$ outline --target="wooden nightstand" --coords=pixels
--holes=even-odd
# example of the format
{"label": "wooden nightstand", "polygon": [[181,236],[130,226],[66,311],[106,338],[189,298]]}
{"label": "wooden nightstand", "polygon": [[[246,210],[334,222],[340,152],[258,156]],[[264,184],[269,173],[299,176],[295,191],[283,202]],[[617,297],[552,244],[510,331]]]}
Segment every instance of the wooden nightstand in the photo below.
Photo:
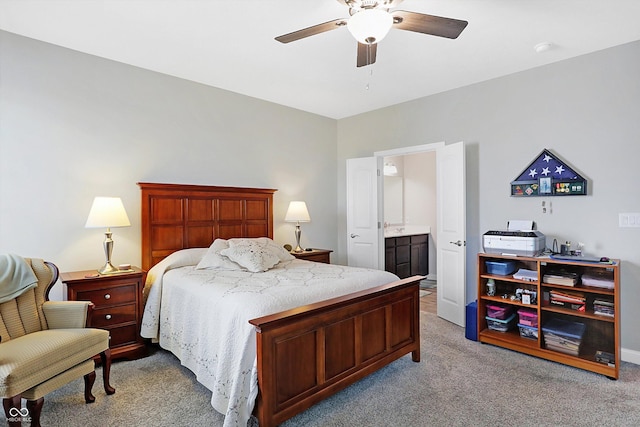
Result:
{"label": "wooden nightstand", "polygon": [[330,250],[322,249],[312,249],[311,251],[297,252],[291,252],[292,255],[299,259],[303,259],[305,260],[325,263],[330,264],[330,253],[334,251]]}
{"label": "wooden nightstand", "polygon": [[61,273],[60,277],[66,290],[67,301],[91,301],[95,306],[91,314],[90,324],[92,327],[110,330],[110,346],[112,353],[112,358],[121,358],[136,359],[146,354],[145,340],[139,335],[143,310],[142,292],[146,275],[145,271],[133,266],[133,272],[94,276],[98,273],[94,270]]}

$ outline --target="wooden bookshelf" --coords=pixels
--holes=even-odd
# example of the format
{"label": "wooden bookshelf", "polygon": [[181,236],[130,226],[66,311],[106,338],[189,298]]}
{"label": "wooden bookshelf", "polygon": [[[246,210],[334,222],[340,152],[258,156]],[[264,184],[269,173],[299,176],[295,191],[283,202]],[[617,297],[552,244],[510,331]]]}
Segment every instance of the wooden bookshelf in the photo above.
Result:
{"label": "wooden bookshelf", "polygon": [[[519,257],[480,253],[478,257],[478,338],[480,342],[494,345],[605,375],[615,380],[619,377],[620,355],[620,260],[613,260],[609,263],[580,262],[556,260],[549,257]],[[489,328],[487,318],[487,305],[496,305],[509,306],[518,319],[517,309],[525,307],[536,312],[538,317],[537,339],[521,337],[519,325],[513,325],[510,330],[503,332]],[[585,331],[581,338],[577,355],[548,348],[545,342],[545,328],[553,320],[585,324]],[[524,269],[537,272],[537,280],[527,281],[516,279],[513,274],[503,275],[489,273],[486,261],[501,263],[507,261],[515,262],[515,272]],[[553,291],[579,293],[584,299],[584,311],[552,305],[549,294]],[[543,279],[546,273],[560,271],[578,274],[579,279],[574,286],[545,283]],[[585,274],[595,274],[611,282],[611,289],[600,287],[585,286],[580,278]],[[536,299],[534,303],[524,304],[517,298],[516,289],[526,289],[536,292]],[[594,300],[603,299],[609,303],[613,311],[612,315],[604,315],[594,309]],[[487,283],[491,279],[496,283],[496,294],[492,296],[487,295]],[[610,361],[597,360],[596,351],[606,352],[613,356]]]}

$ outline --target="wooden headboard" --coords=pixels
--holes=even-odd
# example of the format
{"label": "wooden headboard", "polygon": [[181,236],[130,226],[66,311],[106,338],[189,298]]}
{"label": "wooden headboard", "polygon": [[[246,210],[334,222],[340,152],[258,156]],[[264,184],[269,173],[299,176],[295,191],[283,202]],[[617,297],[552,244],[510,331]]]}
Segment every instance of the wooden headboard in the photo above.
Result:
{"label": "wooden headboard", "polygon": [[264,237],[273,238],[273,194],[276,189],[264,189],[174,184],[138,183],[141,189],[142,269],[147,270],[170,254],[181,249],[210,246],[215,238]]}

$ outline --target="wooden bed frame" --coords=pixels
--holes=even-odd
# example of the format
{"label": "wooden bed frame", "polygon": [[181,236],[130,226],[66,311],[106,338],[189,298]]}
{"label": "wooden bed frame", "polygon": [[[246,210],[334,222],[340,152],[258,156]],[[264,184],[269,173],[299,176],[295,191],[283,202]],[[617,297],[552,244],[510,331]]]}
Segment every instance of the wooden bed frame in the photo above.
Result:
{"label": "wooden bed frame", "polygon": [[[262,427],[271,427],[279,424],[397,359],[409,353],[415,362],[420,362],[419,311],[419,282],[422,277],[415,276],[370,289],[250,320],[256,328],[259,394],[253,411]],[[273,237],[273,193],[277,190],[265,189],[168,184],[138,183],[142,191],[141,215],[142,225],[142,266],[146,271],[169,254],[178,250],[195,247],[208,247],[215,238],[254,237]]]}

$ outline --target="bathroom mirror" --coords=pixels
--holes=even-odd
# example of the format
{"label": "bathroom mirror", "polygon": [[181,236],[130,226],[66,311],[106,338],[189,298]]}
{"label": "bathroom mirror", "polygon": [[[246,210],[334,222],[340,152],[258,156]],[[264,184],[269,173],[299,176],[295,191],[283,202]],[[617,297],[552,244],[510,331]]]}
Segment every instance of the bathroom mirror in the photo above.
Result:
{"label": "bathroom mirror", "polygon": [[403,212],[403,177],[399,176],[384,176],[384,222],[393,225],[404,225]]}

